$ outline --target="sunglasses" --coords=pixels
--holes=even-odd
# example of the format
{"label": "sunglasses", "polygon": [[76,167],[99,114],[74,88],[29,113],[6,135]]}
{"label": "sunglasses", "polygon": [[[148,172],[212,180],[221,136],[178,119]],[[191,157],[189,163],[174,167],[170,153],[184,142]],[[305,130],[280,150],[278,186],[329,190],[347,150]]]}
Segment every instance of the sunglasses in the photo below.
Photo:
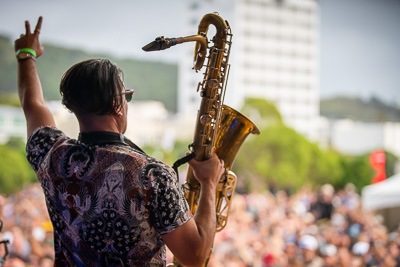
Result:
{"label": "sunglasses", "polygon": [[134,89],[127,89],[127,91],[126,89],[124,93],[125,95],[126,101],[129,102],[132,100],[134,92]]}

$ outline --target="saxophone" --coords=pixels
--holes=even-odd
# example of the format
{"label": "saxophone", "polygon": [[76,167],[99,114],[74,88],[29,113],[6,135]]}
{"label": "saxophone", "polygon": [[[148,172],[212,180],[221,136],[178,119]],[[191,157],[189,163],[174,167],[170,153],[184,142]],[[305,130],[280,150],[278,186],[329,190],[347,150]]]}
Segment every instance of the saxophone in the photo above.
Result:
{"label": "saxophone", "polygon": [[[203,66],[206,58],[208,58],[203,80],[198,84],[197,91],[200,91],[201,102],[197,117],[193,142],[189,146],[196,160],[201,161],[211,158],[211,151],[215,151],[219,158],[224,160],[224,166],[226,171],[222,176],[217,187],[216,198],[216,219],[217,223],[216,232],[220,231],[226,226],[236,185],[237,177],[231,170],[235,157],[248,134],[260,134],[258,128],[248,119],[237,111],[223,104],[225,94],[226,84],[229,74],[230,65],[228,63],[231,47],[232,34],[228,22],[223,20],[217,13],[209,13],[202,18],[198,27],[198,34],[185,37],[171,38],[158,37],[155,41],[143,47],[145,51],[163,50],[180,43],[196,41],[193,70],[199,71]],[[200,190],[200,184],[194,176],[193,171],[189,166],[186,182],[183,186],[185,197],[193,215],[197,209]],[[207,36],[208,29],[211,24],[215,26],[216,33],[212,40],[213,45],[209,48]],[[181,266],[178,262],[174,262],[174,266]]]}

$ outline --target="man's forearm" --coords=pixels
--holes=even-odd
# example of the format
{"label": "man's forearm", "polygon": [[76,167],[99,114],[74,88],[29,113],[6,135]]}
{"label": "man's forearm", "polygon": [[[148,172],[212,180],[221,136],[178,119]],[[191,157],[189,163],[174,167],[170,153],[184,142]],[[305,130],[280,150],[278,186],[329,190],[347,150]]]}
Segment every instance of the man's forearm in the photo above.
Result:
{"label": "man's forearm", "polygon": [[31,59],[26,59],[18,62],[18,69],[17,73],[18,77],[18,93],[22,108],[23,108],[25,112],[25,108],[32,103],[41,104],[45,104],[41,85],[37,70],[36,64],[35,60]]}
{"label": "man's forearm", "polygon": [[199,234],[204,242],[204,249],[210,250],[212,246],[214,240],[216,228],[216,212],[215,207],[216,187],[209,185],[203,185],[201,188],[198,207],[194,216],[196,223],[198,228]]}
{"label": "man's forearm", "polygon": [[218,182],[225,170],[223,160],[220,160],[214,152],[211,158],[205,161],[199,161],[193,160],[189,161],[189,165],[193,169],[196,179],[200,182],[201,186],[199,200],[199,204],[193,218],[170,233],[163,235],[163,239],[176,257],[178,258],[180,262],[186,266],[198,266],[204,264],[205,260],[209,257],[214,239],[216,230],[216,213],[215,209],[216,193]]}
{"label": "man's forearm", "polygon": [[28,136],[37,128],[41,126],[55,126],[54,118],[48,108],[44,99],[42,89],[41,83],[39,78],[35,60],[31,59],[27,59],[18,62],[18,69],[17,73],[18,77],[18,93],[21,105],[25,115],[27,122],[27,134]]}

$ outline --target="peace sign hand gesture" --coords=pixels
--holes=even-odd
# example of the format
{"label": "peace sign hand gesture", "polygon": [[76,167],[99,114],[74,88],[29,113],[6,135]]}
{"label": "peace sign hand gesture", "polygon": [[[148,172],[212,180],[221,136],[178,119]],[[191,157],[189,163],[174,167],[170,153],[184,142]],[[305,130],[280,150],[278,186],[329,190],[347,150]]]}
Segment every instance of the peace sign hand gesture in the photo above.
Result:
{"label": "peace sign hand gesture", "polygon": [[21,34],[19,39],[15,40],[14,45],[15,51],[17,51],[22,48],[29,48],[35,50],[36,54],[36,58],[40,57],[43,53],[44,49],[42,45],[40,44],[39,40],[39,36],[41,28],[43,18],[40,16],[38,20],[37,24],[33,33],[31,33],[30,25],[29,21],[25,21],[25,26],[26,32],[25,34]]}

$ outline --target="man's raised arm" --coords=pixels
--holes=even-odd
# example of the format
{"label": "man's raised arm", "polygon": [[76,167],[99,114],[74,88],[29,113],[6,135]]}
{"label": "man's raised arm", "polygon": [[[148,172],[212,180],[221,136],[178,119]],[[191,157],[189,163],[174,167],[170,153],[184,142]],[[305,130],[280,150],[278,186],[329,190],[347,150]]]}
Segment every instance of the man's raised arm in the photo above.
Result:
{"label": "man's raised arm", "polygon": [[21,34],[20,38],[15,41],[14,46],[18,62],[18,93],[21,105],[27,121],[27,132],[28,136],[37,128],[41,126],[55,126],[54,118],[46,105],[43,95],[41,83],[38,74],[36,66],[36,59],[42,55],[44,50],[39,41],[39,36],[42,23],[42,17],[39,17],[37,24],[33,33],[31,33],[30,25],[28,21],[25,21],[26,34]]}

